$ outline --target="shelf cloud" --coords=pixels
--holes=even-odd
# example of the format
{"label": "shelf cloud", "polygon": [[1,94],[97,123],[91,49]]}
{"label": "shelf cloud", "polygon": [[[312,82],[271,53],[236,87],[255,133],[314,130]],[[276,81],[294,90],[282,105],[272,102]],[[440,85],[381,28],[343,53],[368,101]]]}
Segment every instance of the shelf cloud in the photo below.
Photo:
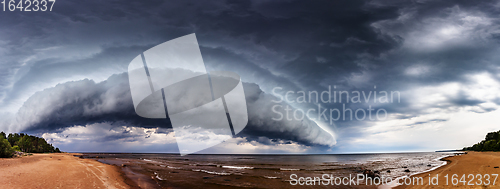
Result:
{"label": "shelf cloud", "polygon": [[[68,127],[92,125],[102,123],[106,123],[120,127],[124,125],[129,126],[147,128],[156,128],[171,129],[172,125],[165,119],[149,119],[140,117],[135,113],[128,83],[128,77],[126,73],[111,76],[107,80],[97,83],[89,79],[63,83],[36,93],[27,100],[19,110],[10,126],[26,132],[47,133],[64,131]],[[249,124],[240,135],[250,139],[254,138],[265,137],[272,139],[296,141],[308,145],[314,145],[331,146],[335,144],[335,138],[310,120],[295,120],[275,121],[271,118],[275,115],[271,111],[272,101],[276,98],[259,90],[258,85],[246,83],[244,85],[249,115]]]}

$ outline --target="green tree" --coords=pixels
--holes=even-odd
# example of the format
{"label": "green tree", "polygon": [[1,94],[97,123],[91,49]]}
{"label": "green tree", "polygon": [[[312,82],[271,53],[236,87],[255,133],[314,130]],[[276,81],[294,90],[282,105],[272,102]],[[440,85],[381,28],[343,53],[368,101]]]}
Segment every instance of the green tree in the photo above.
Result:
{"label": "green tree", "polygon": [[27,135],[25,135],[19,140],[18,145],[23,152],[32,152],[32,144],[31,137]]}
{"label": "green tree", "polygon": [[19,134],[15,133],[13,134],[9,134],[8,136],[8,140],[11,146],[17,145],[16,144],[21,138]]}
{"label": "green tree", "polygon": [[0,133],[0,139],[7,139],[6,136],[6,135],[3,131],[1,132]]}
{"label": "green tree", "polygon": [[11,148],[15,151],[21,151],[21,148],[20,150],[19,146],[16,145]]}
{"label": "green tree", "polygon": [[479,151],[500,151],[500,131],[496,131],[498,132],[493,132],[487,133],[484,140],[470,147],[466,147],[462,149],[464,150]]}
{"label": "green tree", "polygon": [[11,146],[7,139],[0,139],[0,158],[5,158],[12,157],[14,151]]}
{"label": "green tree", "polygon": [[486,141],[493,140],[499,140],[500,133],[498,132],[491,132],[487,134],[485,138]]}
{"label": "green tree", "polygon": [[[60,152],[58,148],[55,148],[50,144],[43,138],[22,133],[16,134],[18,133],[11,133],[4,139],[12,148],[11,147],[12,152],[16,151],[20,151],[30,153],[45,153],[49,152],[52,153],[56,152]],[[0,133],[0,140],[2,140],[2,136],[5,136],[5,133],[1,132]],[[7,149],[6,146],[5,149]]]}

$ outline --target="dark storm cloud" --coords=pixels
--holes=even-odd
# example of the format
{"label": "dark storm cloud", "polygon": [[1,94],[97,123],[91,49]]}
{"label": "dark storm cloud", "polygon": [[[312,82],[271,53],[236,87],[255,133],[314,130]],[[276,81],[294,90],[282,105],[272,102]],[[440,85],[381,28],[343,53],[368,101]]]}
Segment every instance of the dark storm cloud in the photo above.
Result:
{"label": "dark storm cloud", "polygon": [[11,123],[27,132],[38,132],[42,133],[47,132],[61,131],[65,128],[77,125],[85,125],[105,122],[116,123],[120,123],[124,122],[135,126],[167,128],[171,127],[166,120],[158,119],[147,119],[136,115],[132,102],[128,82],[128,78],[126,74],[114,75],[107,80],[100,83],[96,83],[91,80],[84,80],[65,83],[36,93],[27,100],[20,109],[17,114],[15,122]]}
{"label": "dark storm cloud", "polygon": [[[87,59],[64,60],[53,58],[39,61],[32,64],[28,70],[24,71],[23,77],[19,78],[11,88],[10,95],[3,100],[8,101],[14,99],[28,90],[34,87],[40,83],[46,83],[57,82],[59,79],[75,77],[84,77],[93,72],[104,72],[111,69],[121,69],[125,70],[127,65],[121,63],[131,60],[133,56],[142,52],[146,49],[146,47],[134,46],[128,47],[115,47],[105,48],[100,52]],[[36,83],[32,81],[37,81]]]}
{"label": "dark storm cloud", "polygon": [[[85,80],[63,83],[36,93],[25,102],[17,114],[14,122],[10,124],[30,133],[47,133],[64,131],[66,127],[91,125],[98,123],[108,123],[119,127],[123,125],[146,128],[159,128],[158,133],[169,133],[172,126],[166,119],[150,119],[139,117],[135,112],[132,102],[127,74],[117,74],[102,82],[96,83],[91,80]],[[286,120],[278,121],[271,119],[276,116],[271,112],[273,104],[270,100],[276,100],[272,96],[261,91],[258,85],[245,83],[244,87],[248,110],[249,122],[246,128],[239,135],[251,138],[267,137],[271,139],[280,139],[291,140],[310,145],[320,145],[329,146],[335,144],[333,136],[325,132],[313,122],[308,120]],[[112,140],[133,138],[136,134],[132,136],[127,131],[111,133],[105,136]]]}

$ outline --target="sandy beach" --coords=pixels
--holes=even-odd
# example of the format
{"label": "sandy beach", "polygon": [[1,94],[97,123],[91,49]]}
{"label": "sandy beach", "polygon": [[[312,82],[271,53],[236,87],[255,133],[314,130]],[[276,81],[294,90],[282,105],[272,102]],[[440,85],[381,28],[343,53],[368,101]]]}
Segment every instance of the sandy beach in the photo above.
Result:
{"label": "sandy beach", "polygon": [[121,189],[137,187],[125,178],[118,167],[101,163],[94,160],[85,159],[81,159],[70,154],[60,153],[62,154],[36,154],[19,158],[0,159],[0,188],[6,189],[11,188],[112,188]]}
{"label": "sandy beach", "polygon": [[[397,189],[408,188],[486,188],[500,188],[500,178],[497,178],[495,184],[493,185],[495,178],[494,174],[500,174],[500,152],[467,152],[469,154],[444,158],[444,160],[448,161],[448,164],[430,172],[419,174],[412,176],[412,180],[417,177],[422,178],[423,184],[415,185],[405,185],[396,187]],[[438,180],[434,179],[433,181],[439,185],[434,185],[429,182],[429,177],[434,178],[437,176]],[[486,185],[487,177],[490,177],[490,184]],[[457,180],[453,181],[452,177],[455,173]],[[464,181],[461,177],[465,174]],[[478,177],[482,177],[480,182]],[[444,177],[448,174],[448,178]],[[448,186],[446,184],[448,180]]]}

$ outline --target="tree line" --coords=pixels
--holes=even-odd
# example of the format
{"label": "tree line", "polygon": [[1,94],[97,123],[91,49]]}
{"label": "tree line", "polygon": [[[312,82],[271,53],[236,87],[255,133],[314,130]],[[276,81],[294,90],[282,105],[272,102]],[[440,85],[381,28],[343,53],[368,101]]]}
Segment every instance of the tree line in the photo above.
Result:
{"label": "tree line", "polygon": [[485,139],[478,143],[470,147],[467,147],[463,148],[463,150],[468,151],[500,151],[500,131],[496,131],[498,132],[491,132],[486,135]]}
{"label": "tree line", "polygon": [[44,138],[33,136],[22,133],[11,133],[7,136],[4,132],[0,132],[0,157],[3,158],[8,157],[12,157],[16,151],[30,153],[60,153],[59,149],[46,142]]}

